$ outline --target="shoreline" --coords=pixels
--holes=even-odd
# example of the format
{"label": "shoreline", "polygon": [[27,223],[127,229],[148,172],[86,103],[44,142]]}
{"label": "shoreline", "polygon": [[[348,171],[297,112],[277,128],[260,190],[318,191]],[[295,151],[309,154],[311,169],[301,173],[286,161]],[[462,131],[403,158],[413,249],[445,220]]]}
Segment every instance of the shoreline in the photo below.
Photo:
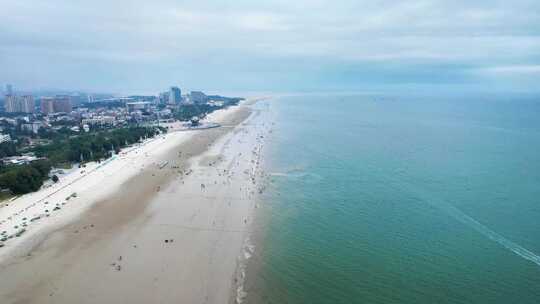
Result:
{"label": "shoreline", "polygon": [[[231,289],[228,304],[242,304],[247,298],[246,282],[248,267],[253,256],[254,256],[256,248],[255,244],[253,244],[252,239],[260,206],[263,202],[262,195],[268,184],[267,176],[265,172],[264,159],[262,156],[264,155],[264,144],[260,143],[252,152],[256,158],[255,163],[257,164],[249,174],[252,181],[258,180],[257,192],[256,196],[252,199],[252,209],[250,213],[251,221],[242,238],[243,239],[241,248],[237,258],[233,278],[231,281]],[[249,124],[249,121],[257,119],[255,116],[260,113],[254,113],[244,122]],[[265,123],[268,123],[268,118],[266,118]]]}
{"label": "shoreline", "polygon": [[[258,275],[262,267],[264,251],[267,244],[263,241],[267,234],[271,217],[271,209],[275,206],[271,203],[276,192],[272,175],[270,172],[272,165],[266,156],[264,157],[261,163],[262,170],[264,177],[264,192],[257,197],[256,206],[253,212],[253,221],[249,228],[243,250],[250,256],[241,259],[237,276],[242,279],[241,284],[241,290],[236,285],[235,298],[231,298],[230,304],[253,303],[265,303],[259,291],[264,286],[260,284],[263,283]],[[270,126],[270,133],[272,132],[275,118],[270,116],[268,119]],[[265,147],[261,154],[266,155],[270,152],[267,150],[272,148]],[[239,302],[238,292],[243,293]]]}
{"label": "shoreline", "polygon": [[[13,237],[0,248],[0,263],[5,260],[21,254],[28,250],[28,244],[33,242],[34,234],[48,233],[65,225],[74,220],[89,208],[121,189],[123,184],[157,163],[159,158],[172,149],[197,135],[197,130],[177,130],[176,125],[171,132],[155,136],[144,141],[124,148],[116,155],[99,163],[95,162],[86,163],[84,167],[71,169],[57,184],[49,183],[49,187],[43,187],[38,191],[12,198],[5,202],[0,209],[0,231],[7,231],[7,235],[13,235],[22,228],[26,231],[18,237]],[[210,113],[209,118],[219,120],[229,114],[233,114],[240,109],[241,105]],[[98,184],[105,180],[109,182],[104,186]],[[136,161],[139,169],[132,166]],[[61,209],[54,210],[55,206]],[[34,223],[33,218],[38,218]],[[94,192],[99,189],[99,193]],[[27,225],[23,227],[23,222]]]}
{"label": "shoreline", "polygon": [[[6,303],[17,302],[42,302],[49,299],[55,303],[84,302],[96,302],[95,296],[87,298],[83,295],[88,289],[101,291],[102,301],[123,300],[131,297],[133,292],[121,293],[122,289],[138,281],[147,284],[152,283],[142,278],[122,278],[126,282],[116,284],[115,288],[101,284],[90,287],[81,282],[90,278],[96,282],[109,280],[126,273],[144,275],[153,271],[140,263],[140,258],[148,262],[152,260],[153,248],[142,249],[146,242],[159,249],[160,245],[172,243],[189,246],[203,246],[190,254],[177,249],[170,251],[196,263],[175,262],[171,267],[201,268],[208,273],[218,272],[214,280],[211,275],[204,278],[205,285],[215,287],[204,292],[187,291],[201,286],[196,283],[187,283],[192,287],[174,295],[158,293],[154,296],[165,301],[174,299],[195,300],[205,294],[206,301],[222,303],[224,295],[229,295],[236,258],[241,251],[246,229],[252,221],[253,199],[256,194],[256,182],[243,176],[247,169],[224,175],[237,167],[253,168],[250,147],[260,139],[255,133],[257,127],[247,124],[254,112],[248,102],[234,108],[210,114],[207,119],[221,121],[223,126],[219,128],[189,132],[172,132],[169,137],[180,137],[170,149],[155,159],[148,159],[142,164],[135,161],[127,163],[134,175],[114,189],[94,194],[101,199],[80,210],[80,218],[72,218],[71,222],[48,226],[50,231],[42,230],[42,239],[38,237],[39,233],[31,233],[21,236],[21,242],[31,243],[28,238],[34,237],[33,245],[17,251],[18,257],[11,255],[9,264],[4,258],[0,264],[3,276],[11,281],[0,288],[0,296]],[[112,274],[109,269],[95,269],[113,263],[103,261],[104,255],[115,249],[119,252],[126,251],[126,238],[130,239],[136,235],[136,240],[131,240],[130,250],[139,249],[132,262],[127,262],[126,255],[119,255],[122,265],[116,260]],[[213,258],[198,257],[209,244],[235,257],[224,266],[203,265],[206,261],[213,264]],[[167,281],[153,289],[167,291],[174,286],[177,280],[171,280],[169,271],[162,269],[162,274],[154,278]],[[229,208],[219,198],[237,199],[239,207]],[[32,268],[39,268],[42,273],[28,282],[22,278],[33,272]],[[192,218],[204,214],[197,226],[185,216],[193,210]],[[159,232],[177,234],[175,238],[162,240]],[[134,153],[145,159],[151,151],[139,150]],[[169,206],[174,200],[180,200],[187,206]],[[75,198],[76,202],[84,200],[86,193],[82,192]],[[130,299],[136,302],[145,302],[145,295]],[[193,275],[192,271],[182,268],[187,279]],[[215,178],[214,185],[204,185],[200,181],[207,181]],[[169,162],[164,168],[158,168],[159,160]],[[154,266],[163,266],[163,259],[155,261]],[[158,145],[164,145],[168,139],[161,141],[158,137]],[[232,185],[239,186],[239,190],[228,189]],[[174,135],[191,133],[198,136]],[[221,173],[217,168],[226,165]],[[238,251],[233,248],[236,242]],[[65,268],[58,269],[59,264]],[[223,278],[228,273],[228,279]]]}

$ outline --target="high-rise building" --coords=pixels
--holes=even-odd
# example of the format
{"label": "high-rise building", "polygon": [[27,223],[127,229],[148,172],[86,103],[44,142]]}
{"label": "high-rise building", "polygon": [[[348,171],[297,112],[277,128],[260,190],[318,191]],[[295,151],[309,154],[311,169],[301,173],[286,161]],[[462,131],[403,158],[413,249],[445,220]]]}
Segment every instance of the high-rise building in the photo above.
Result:
{"label": "high-rise building", "polygon": [[68,113],[72,111],[72,105],[70,96],[58,96],[54,97],[41,97],[41,112],[46,115],[48,114],[61,112]]}
{"label": "high-rise building", "polygon": [[16,96],[12,95],[7,95],[5,96],[4,105],[5,111],[9,113],[19,112],[19,107],[16,98]]}
{"label": "high-rise building", "polygon": [[170,94],[168,102],[170,104],[178,104],[180,103],[182,98],[181,95],[181,91],[178,87],[174,87],[174,86],[170,88]]}
{"label": "high-rise building", "polygon": [[12,87],[10,84],[6,84],[5,89],[4,108],[6,112],[11,112],[9,113],[17,112],[17,104],[15,96],[14,97]]}
{"label": "high-rise building", "polygon": [[41,100],[41,112],[46,115],[50,114],[55,112],[54,108],[55,98],[51,97],[42,97]]}
{"label": "high-rise building", "polygon": [[68,113],[72,111],[72,104],[70,96],[57,96],[55,97],[54,108],[54,112],[63,112]]}
{"label": "high-rise building", "polygon": [[169,100],[170,93],[168,92],[163,92],[159,94],[159,102],[163,104],[167,104]]}
{"label": "high-rise building", "polygon": [[19,98],[20,106],[20,112],[29,113],[34,113],[35,111],[35,106],[34,99],[32,95],[25,95]]}
{"label": "high-rise building", "polygon": [[4,107],[6,112],[13,113],[19,112],[26,113],[34,113],[34,101],[33,96],[29,95],[22,96],[10,95],[6,95],[4,103]]}

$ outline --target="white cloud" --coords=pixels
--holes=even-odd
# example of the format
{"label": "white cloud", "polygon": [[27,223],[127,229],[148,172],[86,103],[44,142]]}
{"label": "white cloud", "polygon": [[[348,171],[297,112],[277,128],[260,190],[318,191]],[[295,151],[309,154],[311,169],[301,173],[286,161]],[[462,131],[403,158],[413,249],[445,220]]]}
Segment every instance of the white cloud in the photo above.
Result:
{"label": "white cloud", "polygon": [[290,29],[289,25],[286,22],[284,17],[277,14],[273,14],[258,12],[246,12],[229,17],[228,19],[232,19],[232,22],[238,25],[239,29],[243,30],[252,31],[285,31]]}
{"label": "white cloud", "polygon": [[478,69],[475,71],[479,74],[489,76],[540,76],[540,64],[536,65],[518,65],[496,66]]}
{"label": "white cloud", "polygon": [[[105,0],[84,1],[76,0],[17,0],[4,3],[0,12],[0,82],[13,78],[24,79],[23,75],[15,76],[24,64],[47,70],[50,79],[54,79],[55,70],[62,71],[62,66],[77,65],[80,60],[97,64],[106,62],[111,70],[124,69],[126,64],[144,66],[150,72],[155,69],[168,72],[153,76],[163,78],[163,82],[189,75],[190,69],[209,70],[216,69],[209,64],[216,63],[222,68],[234,70],[241,62],[249,62],[250,73],[265,73],[268,67],[284,61],[291,63],[290,69],[303,73],[307,65],[336,65],[396,62],[406,65],[452,65],[466,69],[486,70],[476,75],[501,75],[509,73],[496,67],[538,65],[540,50],[540,2],[529,0],[517,0],[513,2],[420,0],[403,2],[380,0],[367,1],[341,0],[294,1],[284,0],[255,2],[244,0],[229,2],[222,1],[124,0],[109,1]],[[79,79],[82,85],[94,74],[90,65],[89,70]],[[169,69],[180,62],[187,71],[180,73]],[[56,78],[63,77],[59,71]]]}

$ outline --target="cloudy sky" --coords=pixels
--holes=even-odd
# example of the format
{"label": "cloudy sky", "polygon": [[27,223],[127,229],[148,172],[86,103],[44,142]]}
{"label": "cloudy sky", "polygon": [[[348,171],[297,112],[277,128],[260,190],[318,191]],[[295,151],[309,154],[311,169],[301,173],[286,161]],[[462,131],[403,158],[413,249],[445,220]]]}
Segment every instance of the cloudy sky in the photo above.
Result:
{"label": "cloudy sky", "polygon": [[4,0],[0,7],[0,84],[9,83],[24,89],[47,88],[80,89],[93,91],[154,93],[176,83],[183,88],[213,91],[350,91],[389,87],[498,88],[502,90],[539,90],[540,84],[540,0],[491,1],[477,0],[429,1],[293,0],[261,1],[237,0],[233,1],[113,0]]}

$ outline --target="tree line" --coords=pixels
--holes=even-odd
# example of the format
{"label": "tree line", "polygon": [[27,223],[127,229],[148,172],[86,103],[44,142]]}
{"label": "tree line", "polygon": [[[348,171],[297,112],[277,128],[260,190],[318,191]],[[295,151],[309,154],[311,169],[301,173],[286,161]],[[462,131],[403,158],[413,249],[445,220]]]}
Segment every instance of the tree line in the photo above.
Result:
{"label": "tree line", "polygon": [[118,153],[122,147],[138,142],[142,139],[152,137],[160,132],[159,128],[147,127],[130,127],[126,128],[107,130],[90,134],[86,134],[74,137],[54,139],[50,144],[38,146],[32,149],[36,156],[48,158],[54,166],[65,163],[97,161],[110,157],[113,151]]}
{"label": "tree line", "polygon": [[8,142],[4,142],[0,144],[0,158],[8,157],[17,155],[17,149],[16,144],[10,141]]}
{"label": "tree line", "polygon": [[[40,159],[24,165],[0,165],[0,188],[4,189],[8,189],[14,194],[23,194],[39,190],[45,180],[47,180],[52,166],[79,162],[100,161],[111,156],[112,151],[118,153],[120,149],[128,145],[136,143],[142,139],[152,137],[165,130],[161,128],[149,127],[130,127],[105,131],[73,137],[66,137],[55,139],[49,144],[35,147],[32,151],[37,156],[45,159]],[[14,146],[8,145],[0,144],[0,153],[4,153],[8,155],[15,153]]]}
{"label": "tree line", "polygon": [[218,96],[213,96],[214,98],[224,102],[224,104],[220,106],[207,104],[184,104],[179,107],[174,114],[175,119],[182,121],[187,121],[195,117],[202,119],[208,114],[216,110],[222,109],[232,105],[236,105],[243,99],[239,98],[229,98]]}
{"label": "tree line", "polygon": [[36,191],[42,186],[44,181],[48,179],[48,175],[51,169],[51,162],[47,160],[39,160],[23,165],[9,165],[0,167],[0,187],[3,189],[9,189],[14,194],[23,194]]}

